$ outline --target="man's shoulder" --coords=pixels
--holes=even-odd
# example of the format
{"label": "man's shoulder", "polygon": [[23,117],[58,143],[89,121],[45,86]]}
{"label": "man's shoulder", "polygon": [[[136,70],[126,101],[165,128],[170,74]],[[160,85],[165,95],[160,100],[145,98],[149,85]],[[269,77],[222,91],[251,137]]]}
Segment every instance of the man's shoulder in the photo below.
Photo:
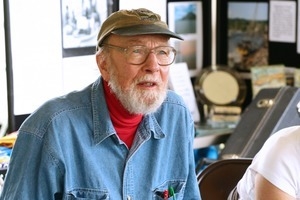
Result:
{"label": "man's shoulder", "polygon": [[74,91],[62,96],[53,98],[47,101],[38,108],[32,113],[30,115],[24,122],[20,128],[21,131],[26,131],[31,132],[38,129],[44,130],[52,121],[56,119],[60,119],[69,118],[74,116],[70,113],[76,110],[83,110],[82,113],[85,113],[87,109],[91,111],[91,97],[89,90],[85,89],[80,91]]}
{"label": "man's shoulder", "polygon": [[169,103],[173,103],[177,104],[185,106],[183,105],[185,105],[182,97],[173,91],[172,90],[168,90],[166,100],[165,98],[165,102]]}
{"label": "man's shoulder", "polygon": [[171,112],[182,113],[180,114],[186,113],[190,113],[189,109],[184,101],[182,97],[173,91],[169,90],[165,99],[160,109],[160,111],[159,113],[166,111],[167,111],[167,113]]}
{"label": "man's shoulder", "polygon": [[88,106],[91,104],[90,94],[90,90],[84,89],[85,90],[78,91],[74,91],[62,96],[57,97],[49,100],[42,105],[42,106],[38,108],[36,112],[41,111],[39,112],[54,113],[61,112],[65,110],[75,109],[76,108]]}

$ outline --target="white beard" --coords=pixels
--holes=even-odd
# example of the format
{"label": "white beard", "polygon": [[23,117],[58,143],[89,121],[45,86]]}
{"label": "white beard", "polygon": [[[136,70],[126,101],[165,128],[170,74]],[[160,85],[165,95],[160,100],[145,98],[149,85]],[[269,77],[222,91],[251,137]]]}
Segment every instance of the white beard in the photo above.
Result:
{"label": "white beard", "polygon": [[[153,79],[152,75],[147,75],[136,80],[131,84],[129,88],[125,89],[119,84],[117,80],[117,76],[115,75],[114,70],[110,70],[110,80],[108,83],[109,86],[126,110],[133,114],[148,114],[156,111],[160,107],[164,100],[166,96],[167,92],[167,85],[162,83],[161,79],[157,80]],[[154,81],[159,84],[158,87],[159,89],[155,91],[147,91],[136,88],[137,83],[143,81]]]}

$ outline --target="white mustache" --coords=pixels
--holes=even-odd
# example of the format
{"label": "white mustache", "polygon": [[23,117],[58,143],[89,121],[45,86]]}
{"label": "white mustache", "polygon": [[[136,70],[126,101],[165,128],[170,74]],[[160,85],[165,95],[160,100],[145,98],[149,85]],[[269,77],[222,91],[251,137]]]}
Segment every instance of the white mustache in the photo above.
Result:
{"label": "white mustache", "polygon": [[161,78],[158,77],[156,78],[150,75],[146,75],[146,76],[141,77],[135,80],[136,85],[137,84],[143,82],[151,82],[156,84],[160,84],[162,82]]}

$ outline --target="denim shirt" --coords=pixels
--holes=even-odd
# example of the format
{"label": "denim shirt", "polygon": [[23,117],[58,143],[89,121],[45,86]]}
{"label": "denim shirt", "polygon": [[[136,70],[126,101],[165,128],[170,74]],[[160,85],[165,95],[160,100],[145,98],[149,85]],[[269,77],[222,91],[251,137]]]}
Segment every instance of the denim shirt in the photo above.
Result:
{"label": "denim shirt", "polygon": [[119,139],[112,124],[105,101],[101,77],[92,84],[81,91],[74,92],[47,102],[27,118],[20,128],[18,137],[14,147],[4,187],[0,199],[12,200],[16,199],[20,200],[81,199],[141,200],[162,199],[163,191],[174,188],[176,200],[200,199],[195,172],[193,149],[194,125],[189,110],[184,104],[181,98],[172,91],[168,91],[167,97],[160,108],[154,113],[144,116],[137,130],[133,145],[130,149]]}

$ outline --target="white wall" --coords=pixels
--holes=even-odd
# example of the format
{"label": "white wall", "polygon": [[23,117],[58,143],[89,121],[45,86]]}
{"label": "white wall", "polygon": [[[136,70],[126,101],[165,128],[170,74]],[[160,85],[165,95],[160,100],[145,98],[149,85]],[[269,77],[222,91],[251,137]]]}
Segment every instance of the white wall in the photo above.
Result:
{"label": "white wall", "polygon": [[19,1],[15,0],[10,2],[12,50],[12,55],[14,82],[14,106],[15,115],[30,113],[47,100],[53,97],[64,94],[72,90],[79,89],[92,82],[98,77],[99,73],[97,70],[94,55],[88,56],[73,57],[65,59],[62,58],[61,33],[60,1],[44,0],[35,0]]}

